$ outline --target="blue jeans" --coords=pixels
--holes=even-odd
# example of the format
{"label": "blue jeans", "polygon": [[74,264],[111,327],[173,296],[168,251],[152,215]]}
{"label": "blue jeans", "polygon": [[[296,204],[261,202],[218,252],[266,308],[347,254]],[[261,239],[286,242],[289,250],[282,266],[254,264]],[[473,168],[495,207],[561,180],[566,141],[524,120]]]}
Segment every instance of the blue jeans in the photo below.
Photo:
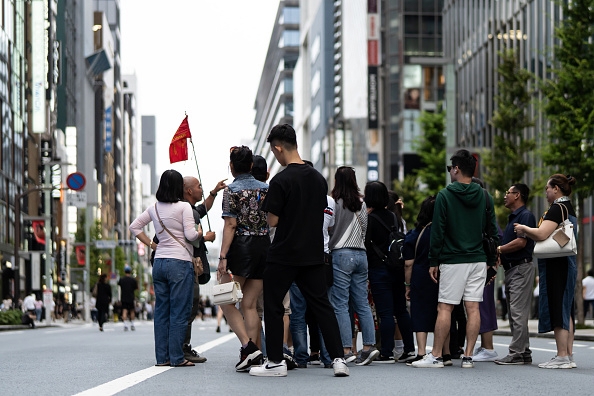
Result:
{"label": "blue jeans", "polygon": [[[307,307],[306,301],[296,283],[293,283],[289,291],[290,295],[291,312],[290,319],[290,328],[294,349],[294,359],[299,364],[307,364],[309,357],[307,339],[307,326],[305,318]],[[321,359],[324,364],[330,364],[331,362],[329,354],[326,350],[323,338],[320,331],[320,339]],[[319,331],[319,327],[312,331]]]}
{"label": "blue jeans", "polygon": [[375,329],[372,315],[367,296],[368,296],[367,288],[368,266],[366,253],[364,250],[344,248],[332,251],[332,255],[334,274],[334,283],[331,290],[331,302],[334,307],[340,330],[342,343],[344,348],[352,348],[352,342],[351,321],[349,313],[349,299],[351,300],[353,307],[359,318],[359,324],[363,339],[363,345],[368,345],[370,346],[375,344]]}
{"label": "blue jeans", "polygon": [[377,316],[380,322],[381,346],[381,354],[386,357],[392,355],[392,351],[394,347],[394,334],[395,328],[394,317],[396,318],[403,340],[405,353],[414,352],[415,348],[410,316],[406,304],[404,278],[404,270],[390,270],[385,266],[375,267],[369,270],[369,281]]}
{"label": "blue jeans", "polygon": [[192,263],[188,261],[166,258],[158,258],[154,260],[153,273],[153,281],[156,300],[154,314],[154,327],[155,349],[157,364],[169,362],[174,366],[180,364],[184,361],[183,344],[192,307],[194,276]]}

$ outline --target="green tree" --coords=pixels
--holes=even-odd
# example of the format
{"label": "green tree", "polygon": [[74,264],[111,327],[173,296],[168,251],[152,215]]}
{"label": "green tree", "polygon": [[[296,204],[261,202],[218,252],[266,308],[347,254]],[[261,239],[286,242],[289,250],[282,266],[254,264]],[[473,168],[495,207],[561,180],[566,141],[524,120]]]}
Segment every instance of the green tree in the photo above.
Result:
{"label": "green tree", "polygon": [[419,119],[423,135],[413,146],[420,157],[423,167],[417,170],[416,173],[419,177],[420,181],[424,186],[423,193],[426,195],[435,195],[444,187],[445,161],[446,152],[445,147],[445,111],[435,113],[423,111]]}
{"label": "green tree", "polygon": [[[555,29],[555,43],[551,60],[551,76],[543,81],[542,90],[545,96],[544,112],[549,122],[548,136],[543,136],[542,158],[545,164],[551,167],[554,173],[570,174],[577,179],[572,196],[578,219],[583,219],[584,200],[591,196],[594,183],[594,43],[594,0],[558,1],[562,17]],[[583,278],[584,246],[583,238],[578,238],[578,271],[575,298],[577,305],[578,323],[584,324],[581,278]],[[582,222],[578,220],[578,235],[580,230]]]}
{"label": "green tree", "polygon": [[[483,155],[485,167],[489,170],[483,174],[484,181],[488,184],[495,197],[499,198],[514,183],[522,182],[530,166],[528,155],[536,146],[535,140],[526,138],[525,129],[534,126],[534,122],[530,118],[527,110],[531,102],[532,90],[528,90],[528,83],[532,78],[532,74],[519,66],[517,52],[509,49],[498,53],[500,61],[497,69],[498,77],[498,91],[495,97],[496,109],[490,123],[496,130],[492,148]],[[504,207],[502,199],[495,199],[495,209],[499,224],[506,224],[508,212]]]}

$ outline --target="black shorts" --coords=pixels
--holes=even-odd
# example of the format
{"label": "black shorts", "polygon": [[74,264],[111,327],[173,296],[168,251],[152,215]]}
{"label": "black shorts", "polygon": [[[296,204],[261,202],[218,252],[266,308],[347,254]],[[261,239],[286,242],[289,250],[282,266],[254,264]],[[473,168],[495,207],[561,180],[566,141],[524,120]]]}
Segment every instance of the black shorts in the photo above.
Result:
{"label": "black shorts", "polygon": [[122,302],[122,309],[125,310],[123,309],[130,311],[135,311],[135,306],[134,302]]}
{"label": "black shorts", "polygon": [[264,270],[266,264],[267,252],[270,245],[270,238],[268,235],[262,236],[239,236],[235,235],[227,255],[227,268],[232,274],[250,279],[262,279]]}

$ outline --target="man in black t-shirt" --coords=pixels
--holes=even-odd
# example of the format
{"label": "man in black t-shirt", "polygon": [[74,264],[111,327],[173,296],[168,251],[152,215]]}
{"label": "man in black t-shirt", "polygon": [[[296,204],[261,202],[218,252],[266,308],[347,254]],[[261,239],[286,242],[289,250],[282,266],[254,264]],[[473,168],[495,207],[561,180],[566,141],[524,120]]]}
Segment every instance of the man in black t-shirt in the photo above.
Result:
{"label": "man in black t-shirt", "polygon": [[124,324],[124,331],[128,331],[128,327],[126,326],[125,322],[129,313],[130,316],[130,328],[133,332],[135,329],[133,322],[135,315],[135,298],[134,293],[138,288],[138,284],[136,280],[131,275],[131,267],[127,266],[125,268],[125,276],[119,280],[118,284],[121,290],[122,317],[122,321]]}
{"label": "man in black t-shirt", "polygon": [[297,284],[313,314],[318,321],[328,352],[333,360],[334,376],[349,376],[349,370],[345,363],[338,324],[332,306],[329,302],[325,280],[323,231],[324,211],[327,204],[327,183],[320,173],[302,160],[297,150],[296,133],[289,124],[275,126],[267,138],[273,153],[280,165],[287,167],[270,181],[268,194],[263,203],[262,210],[268,212],[267,219],[269,226],[277,227],[274,239],[268,250],[267,263],[263,279],[267,361],[264,365],[250,368],[250,375],[259,376],[287,376],[286,363],[283,359],[283,299],[293,282]]}

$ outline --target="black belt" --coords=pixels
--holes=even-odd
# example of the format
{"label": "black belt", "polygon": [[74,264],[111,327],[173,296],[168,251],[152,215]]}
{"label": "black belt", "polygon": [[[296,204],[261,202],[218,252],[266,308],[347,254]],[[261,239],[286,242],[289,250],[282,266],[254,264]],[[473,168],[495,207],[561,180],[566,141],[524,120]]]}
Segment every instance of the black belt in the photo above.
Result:
{"label": "black belt", "polygon": [[502,263],[502,265],[505,271],[506,271],[512,268],[521,264],[528,263],[532,262],[532,258],[525,258],[520,260],[507,262],[506,263]]}

